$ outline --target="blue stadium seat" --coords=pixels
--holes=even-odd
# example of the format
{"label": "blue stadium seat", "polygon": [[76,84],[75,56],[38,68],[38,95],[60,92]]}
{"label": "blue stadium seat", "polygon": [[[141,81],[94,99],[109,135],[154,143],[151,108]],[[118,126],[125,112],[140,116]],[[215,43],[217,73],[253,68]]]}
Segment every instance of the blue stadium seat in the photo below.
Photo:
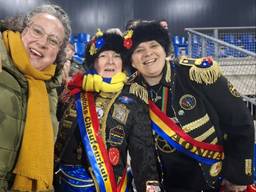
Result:
{"label": "blue stadium seat", "polygon": [[87,43],[90,41],[90,35],[87,33],[81,32],[76,35],[78,36],[71,35],[69,39],[72,44],[73,42],[75,50],[75,55],[74,53],[73,59],[76,63],[81,64],[83,64],[85,57],[85,52]]}
{"label": "blue stadium seat", "polygon": [[246,33],[248,34],[242,34],[240,38],[242,46],[245,47],[243,48],[253,52],[256,52],[256,40],[254,36],[252,35],[254,34],[250,34]]}
{"label": "blue stadium seat", "polygon": [[75,54],[81,57],[84,57],[85,55],[85,50],[86,46],[85,43],[78,41],[74,43],[75,47]]}
{"label": "blue stadium seat", "polygon": [[214,56],[215,52],[215,46],[213,42],[211,41],[207,41],[206,46],[206,52],[207,56]]}
{"label": "blue stadium seat", "polygon": [[232,34],[224,34],[223,37],[223,41],[224,41],[231,44],[236,44],[237,41],[236,40],[235,36]]}
{"label": "blue stadium seat", "polygon": [[90,40],[90,35],[87,33],[81,32],[79,33],[78,33],[77,37],[78,41],[85,43],[88,43]]}
{"label": "blue stadium seat", "polygon": [[202,45],[200,37],[197,35],[193,35],[192,38],[192,56],[193,58],[197,58],[202,57]]}
{"label": "blue stadium seat", "polygon": [[[238,46],[239,44],[237,38],[234,38],[236,37],[232,34],[224,34],[223,37],[223,41],[224,41],[230,44],[236,45]],[[225,47],[224,50],[224,55],[222,55],[226,57],[231,56],[236,56],[238,55],[234,53],[236,52],[232,49],[228,47]]]}
{"label": "blue stadium seat", "polygon": [[173,36],[172,40],[174,51],[175,56],[186,55],[188,54],[188,45],[184,36],[180,36],[177,35]]}

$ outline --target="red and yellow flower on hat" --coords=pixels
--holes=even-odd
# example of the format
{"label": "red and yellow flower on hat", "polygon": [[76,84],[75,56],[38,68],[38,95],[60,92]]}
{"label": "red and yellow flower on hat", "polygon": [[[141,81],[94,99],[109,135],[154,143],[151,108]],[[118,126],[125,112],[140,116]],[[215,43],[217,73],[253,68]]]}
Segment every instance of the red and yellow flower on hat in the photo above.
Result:
{"label": "red and yellow flower on hat", "polygon": [[131,48],[133,44],[132,40],[133,30],[129,30],[125,33],[124,38],[123,46],[126,48],[129,49]]}
{"label": "red and yellow flower on hat", "polygon": [[89,51],[90,55],[92,55],[92,56],[97,53],[97,49],[98,50],[103,47],[103,46],[105,42],[104,38],[101,36],[103,36],[103,32],[99,29],[98,29],[93,39],[92,38],[92,43],[91,43]]}

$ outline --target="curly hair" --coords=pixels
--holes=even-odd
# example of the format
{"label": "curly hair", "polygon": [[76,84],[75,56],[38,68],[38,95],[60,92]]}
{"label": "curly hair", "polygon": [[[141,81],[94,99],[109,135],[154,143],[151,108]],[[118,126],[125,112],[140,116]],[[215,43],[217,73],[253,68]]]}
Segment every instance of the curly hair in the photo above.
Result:
{"label": "curly hair", "polygon": [[52,4],[44,4],[42,5],[37,7],[33,9],[25,15],[16,15],[18,16],[8,18],[3,21],[2,22],[3,28],[15,31],[22,32],[25,28],[30,22],[32,17],[33,17],[38,14],[42,13],[46,13],[51,15],[57,18],[62,24],[64,28],[64,38],[63,43],[60,48],[59,52],[56,58],[55,62],[56,66],[57,64],[56,73],[59,73],[62,68],[65,61],[66,56],[65,49],[69,40],[69,35],[70,37],[71,31],[70,20],[67,14],[60,6]]}

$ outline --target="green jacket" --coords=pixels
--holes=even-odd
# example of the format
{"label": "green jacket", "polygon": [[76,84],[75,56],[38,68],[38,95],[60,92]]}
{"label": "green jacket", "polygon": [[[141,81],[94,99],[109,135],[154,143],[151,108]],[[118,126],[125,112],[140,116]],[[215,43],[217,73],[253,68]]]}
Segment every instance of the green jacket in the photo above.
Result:
{"label": "green jacket", "polygon": [[[0,35],[0,57],[2,64],[2,72],[0,72],[0,192],[4,191],[7,187],[8,183],[11,179],[12,173],[20,146],[22,139],[26,116],[27,107],[28,87],[28,82],[24,76],[14,65],[6,50],[5,46],[3,42],[1,32]],[[46,82],[48,94],[49,94],[50,108],[55,137],[56,139],[58,123],[56,116],[57,96],[56,87],[60,84],[55,75],[50,81]]]}

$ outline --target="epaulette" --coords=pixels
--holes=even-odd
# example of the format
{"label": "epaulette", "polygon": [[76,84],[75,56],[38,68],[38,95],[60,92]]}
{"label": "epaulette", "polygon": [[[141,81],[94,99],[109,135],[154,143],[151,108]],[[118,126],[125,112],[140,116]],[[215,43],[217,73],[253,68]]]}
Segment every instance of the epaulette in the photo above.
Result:
{"label": "epaulette", "polygon": [[179,64],[181,65],[188,66],[190,67],[189,72],[189,77],[191,80],[201,84],[205,83],[206,84],[213,84],[221,75],[222,73],[219,64],[210,57],[200,58],[195,59],[182,56],[179,60]]}
{"label": "epaulette", "polygon": [[136,96],[142,100],[147,104],[148,104],[148,93],[146,89],[142,86],[137,83],[131,83],[130,86],[129,93],[136,95]]}

